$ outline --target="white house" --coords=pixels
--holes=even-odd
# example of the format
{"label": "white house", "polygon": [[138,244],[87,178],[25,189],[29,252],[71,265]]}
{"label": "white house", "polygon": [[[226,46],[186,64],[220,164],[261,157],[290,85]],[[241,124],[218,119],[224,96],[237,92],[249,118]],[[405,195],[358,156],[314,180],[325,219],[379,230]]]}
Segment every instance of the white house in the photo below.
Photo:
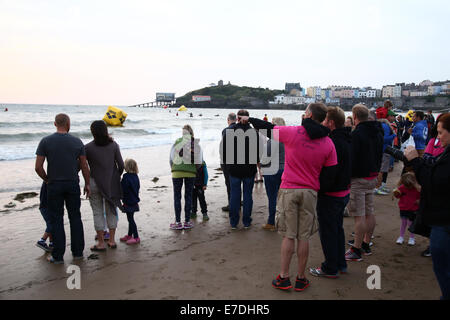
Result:
{"label": "white house", "polygon": [[358,98],[366,98],[367,96],[367,91],[361,90],[358,92]]}
{"label": "white house", "polygon": [[375,89],[368,89],[366,92],[366,97],[369,98],[376,98],[377,96],[377,90]]}

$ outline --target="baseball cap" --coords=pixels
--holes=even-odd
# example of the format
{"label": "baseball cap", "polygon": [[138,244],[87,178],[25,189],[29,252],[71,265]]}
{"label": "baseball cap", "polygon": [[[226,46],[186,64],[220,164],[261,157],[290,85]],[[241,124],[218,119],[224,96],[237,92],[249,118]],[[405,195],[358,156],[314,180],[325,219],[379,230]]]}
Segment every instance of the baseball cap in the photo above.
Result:
{"label": "baseball cap", "polygon": [[388,112],[388,116],[396,116],[399,115],[394,112],[395,111],[390,110]]}

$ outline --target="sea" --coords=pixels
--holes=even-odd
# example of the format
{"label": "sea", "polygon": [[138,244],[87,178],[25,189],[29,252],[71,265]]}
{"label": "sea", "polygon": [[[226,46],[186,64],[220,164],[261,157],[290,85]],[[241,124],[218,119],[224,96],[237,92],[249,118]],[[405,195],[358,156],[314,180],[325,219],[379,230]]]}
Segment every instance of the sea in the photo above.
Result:
{"label": "sea", "polygon": [[[185,124],[191,125],[194,131],[194,136],[200,139],[200,144],[203,149],[204,157],[209,167],[216,168],[221,165],[218,150],[222,131],[227,125],[227,115],[238,110],[224,109],[190,109],[186,111],[178,111],[174,108],[147,108],[120,106],[116,106],[127,113],[127,117],[122,127],[108,127],[109,133],[120,146],[124,159],[128,156],[140,160],[140,164],[143,169],[141,177],[145,179],[160,175],[170,175],[170,169],[168,163],[170,146],[181,136],[182,128]],[[57,113],[66,113],[71,119],[70,134],[79,137],[85,144],[93,140],[90,130],[90,126],[93,121],[102,119],[107,111],[108,106],[70,105],[56,105],[0,104],[0,170],[4,172],[0,176],[0,192],[20,192],[34,190],[39,190],[41,181],[34,171],[34,162],[36,149],[42,138],[55,132],[54,119]],[[251,116],[262,119],[266,113],[269,119],[276,117],[283,117],[288,125],[299,125],[304,111],[286,110],[249,110]]]}
{"label": "sea", "polygon": [[[106,112],[107,106],[46,105],[20,105],[2,104],[0,111],[0,161],[10,161],[34,158],[37,146],[42,138],[55,132],[54,121],[55,114],[64,113],[69,114],[71,121],[70,134],[80,138],[85,143],[92,141],[90,126],[93,121],[102,119]],[[171,108],[152,108],[124,107],[116,106],[127,113],[127,117],[122,127],[109,127],[109,132],[122,149],[133,149],[171,144],[180,136],[182,125],[189,124],[193,127],[194,135],[202,141],[220,141],[222,129],[227,126],[226,117],[231,112],[237,112],[237,110],[217,109],[192,109],[184,112]],[[263,118],[266,113],[269,118],[276,116],[283,117],[289,125],[295,125],[300,123],[303,112],[290,110],[250,110],[250,116]],[[3,111],[7,107],[7,112]]]}

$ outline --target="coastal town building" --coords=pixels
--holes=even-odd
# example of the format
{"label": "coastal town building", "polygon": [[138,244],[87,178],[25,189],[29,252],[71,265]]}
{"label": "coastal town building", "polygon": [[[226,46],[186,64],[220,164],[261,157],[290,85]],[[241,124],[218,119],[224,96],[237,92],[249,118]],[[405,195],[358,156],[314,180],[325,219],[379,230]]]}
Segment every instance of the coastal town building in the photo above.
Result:
{"label": "coastal town building", "polygon": [[439,95],[442,90],[442,86],[440,85],[431,85],[433,86],[429,86],[427,91],[429,96],[435,95]]}
{"label": "coastal town building", "polygon": [[322,100],[331,99],[332,97],[332,90],[329,88],[325,88],[327,89],[322,89],[321,92],[321,98]]}
{"label": "coastal town building", "polygon": [[196,102],[211,101],[211,97],[209,96],[193,95],[192,97],[192,101]]}
{"label": "coastal town building", "polygon": [[373,89],[367,89],[366,93],[366,97],[369,98],[376,98],[381,96],[381,90]]}
{"label": "coastal town building", "polygon": [[367,98],[367,91],[365,90],[360,90],[358,93],[358,98]]}
{"label": "coastal town building", "polygon": [[392,98],[401,97],[402,93],[402,88],[401,84],[397,84],[395,85],[391,85],[383,86],[382,91],[382,97],[385,98]]}
{"label": "coastal town building", "polygon": [[289,95],[294,96],[295,96],[299,97],[304,95],[303,92],[303,90],[293,89],[292,88],[289,92]]}
{"label": "coastal town building", "polygon": [[308,87],[307,90],[307,95],[308,97],[312,97],[317,99],[321,99],[321,87],[319,86],[315,86],[311,87]]}
{"label": "coastal town building", "polygon": [[285,91],[286,93],[290,93],[293,89],[295,89],[302,92],[302,88],[300,84],[301,83],[285,83]]}
{"label": "coastal town building", "polygon": [[274,97],[274,104],[304,104],[307,102],[306,101],[305,97],[301,96],[293,96],[285,94],[281,94]]}
{"label": "coastal town building", "polygon": [[427,96],[428,94],[428,90],[415,90],[410,92],[410,97],[420,97]]}

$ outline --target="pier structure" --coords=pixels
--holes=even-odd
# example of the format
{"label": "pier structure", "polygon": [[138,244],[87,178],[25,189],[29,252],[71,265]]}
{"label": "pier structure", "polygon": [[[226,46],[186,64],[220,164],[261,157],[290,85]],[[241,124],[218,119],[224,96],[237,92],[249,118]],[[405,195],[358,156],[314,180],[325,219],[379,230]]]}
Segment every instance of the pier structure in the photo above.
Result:
{"label": "pier structure", "polygon": [[134,105],[129,106],[132,107],[142,107],[146,108],[153,107],[161,107],[165,105],[170,106],[176,103],[175,93],[156,93],[156,100],[151,102],[142,103]]}
{"label": "pier structure", "polygon": [[174,101],[155,101],[143,103],[138,104],[134,105],[130,105],[129,107],[135,107],[152,108],[161,107],[165,105],[170,106],[176,103],[175,99]]}

